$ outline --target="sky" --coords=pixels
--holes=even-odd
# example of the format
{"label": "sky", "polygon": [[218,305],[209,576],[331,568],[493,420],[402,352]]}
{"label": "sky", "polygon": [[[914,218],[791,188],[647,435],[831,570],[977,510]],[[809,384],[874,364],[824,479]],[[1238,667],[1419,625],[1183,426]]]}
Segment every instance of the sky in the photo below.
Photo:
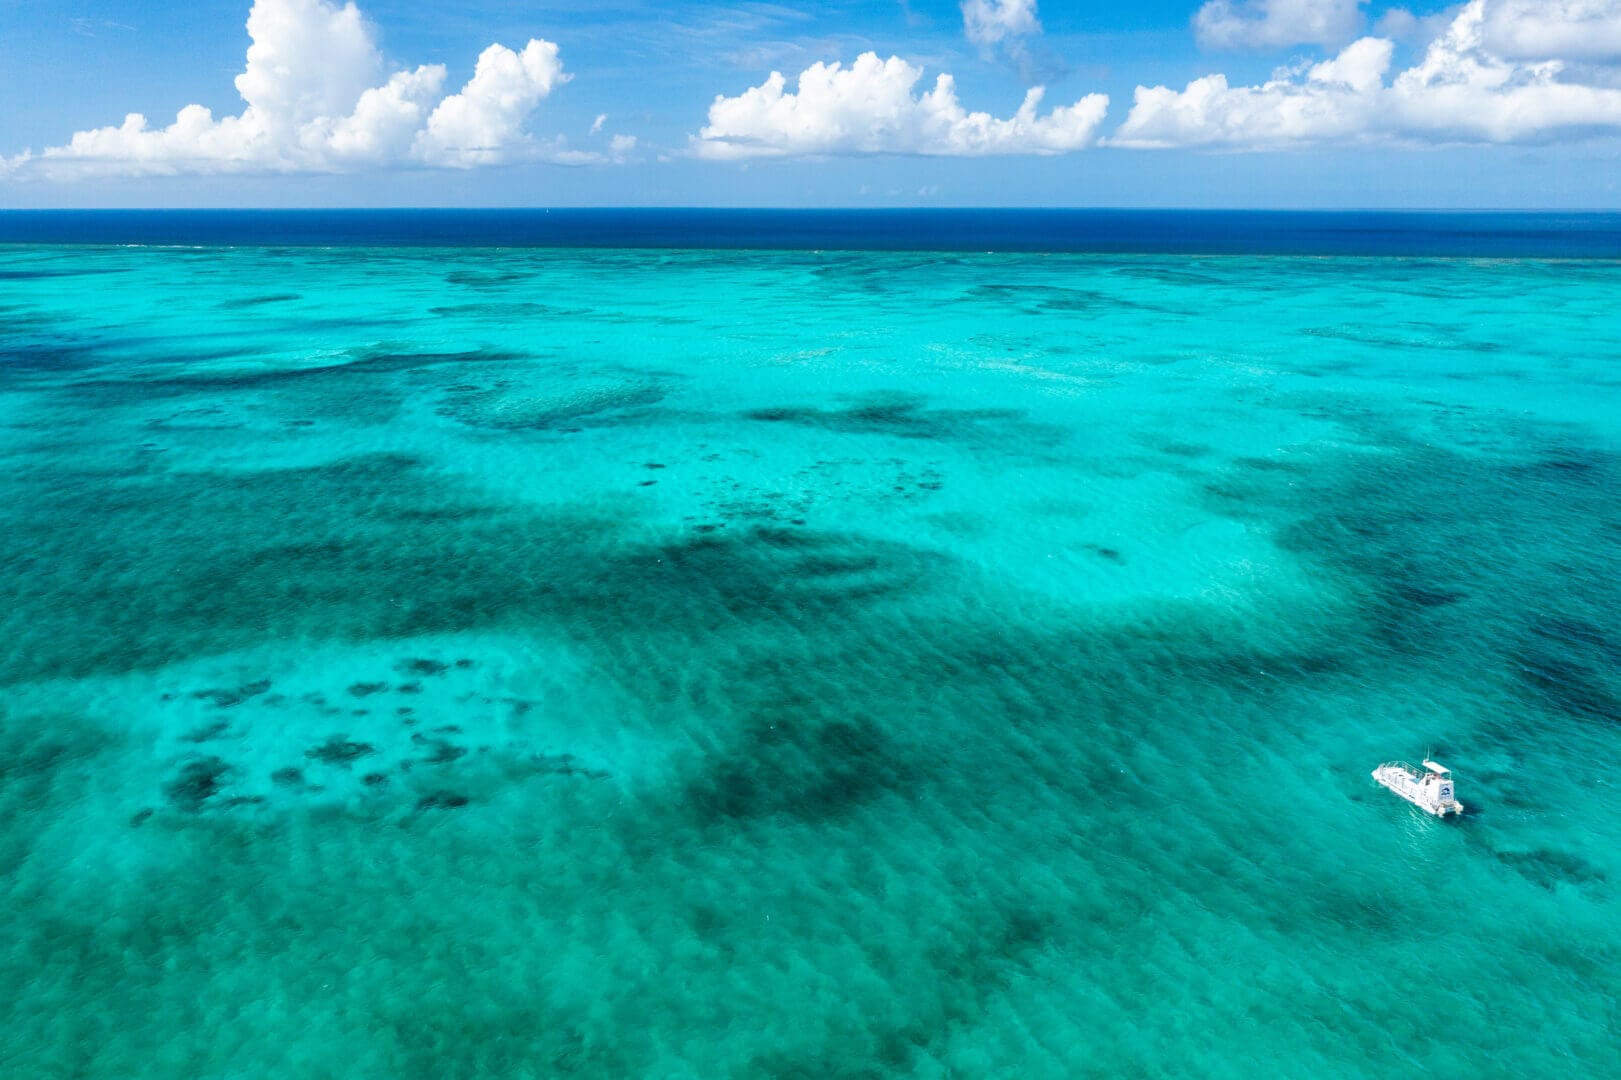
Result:
{"label": "sky", "polygon": [[0,0],[0,208],[132,206],[1109,206],[1307,208],[1621,208],[1621,0],[1488,0],[1400,5],[1368,0],[1144,0],[1128,4],[1049,0],[875,0],[869,3],[655,3],[638,0],[189,0]]}

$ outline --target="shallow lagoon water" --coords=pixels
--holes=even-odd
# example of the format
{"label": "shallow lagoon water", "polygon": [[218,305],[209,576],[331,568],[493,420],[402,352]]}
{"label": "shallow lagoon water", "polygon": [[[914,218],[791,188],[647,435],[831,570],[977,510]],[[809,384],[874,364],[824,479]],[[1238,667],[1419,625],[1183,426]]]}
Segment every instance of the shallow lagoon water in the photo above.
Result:
{"label": "shallow lagoon water", "polygon": [[[0,289],[0,701],[2,1071],[19,1076],[1177,1076],[1618,1073],[1621,852],[1621,344],[1612,325],[1621,264],[1503,260],[560,250],[10,247]],[[1456,768],[1468,816],[1437,824],[1371,785],[1374,764],[1427,751]]]}

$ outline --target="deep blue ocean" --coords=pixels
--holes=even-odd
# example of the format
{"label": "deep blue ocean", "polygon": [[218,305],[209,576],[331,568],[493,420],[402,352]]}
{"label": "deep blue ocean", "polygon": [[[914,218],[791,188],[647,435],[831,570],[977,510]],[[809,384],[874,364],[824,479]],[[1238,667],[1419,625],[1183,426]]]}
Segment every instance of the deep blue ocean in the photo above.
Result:
{"label": "deep blue ocean", "polygon": [[[930,1077],[1614,1077],[1621,1062],[1621,215],[692,211],[0,213],[0,1076],[21,1078]],[[1373,784],[1376,765],[1430,755],[1453,768],[1465,815],[1438,822]]]}
{"label": "deep blue ocean", "polygon": [[1186,211],[1049,209],[784,210],[685,209],[312,210],[0,211],[0,243],[318,246],[447,246],[998,252],[1582,258],[1621,258],[1621,213]]}

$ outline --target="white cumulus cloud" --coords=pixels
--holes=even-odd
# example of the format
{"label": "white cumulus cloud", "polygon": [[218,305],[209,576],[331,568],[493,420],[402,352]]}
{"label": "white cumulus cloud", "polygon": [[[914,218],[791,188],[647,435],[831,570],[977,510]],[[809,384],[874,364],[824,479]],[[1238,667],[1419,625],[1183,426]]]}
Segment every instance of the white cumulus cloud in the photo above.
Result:
{"label": "white cumulus cloud", "polygon": [[1544,60],[1555,57],[1567,59],[1606,60],[1621,58],[1621,0],[1492,0],[1486,6],[1483,30],[1485,44],[1496,54],[1509,59]]}
{"label": "white cumulus cloud", "polygon": [[364,91],[376,85],[383,68],[383,59],[374,42],[372,31],[353,2],[339,7],[321,0],[260,0],[251,6],[246,24],[250,40],[245,71],[234,80],[236,88],[247,105],[268,120],[294,122],[315,117],[342,115],[354,106]]}
{"label": "white cumulus cloud", "polygon": [[521,52],[493,44],[479,57],[473,77],[459,92],[445,96],[445,66],[427,65],[388,74],[373,31],[355,4],[318,0],[254,0],[246,23],[251,42],[244,71],[234,81],[245,107],[238,115],[217,117],[200,104],[183,107],[172,124],[154,129],[143,114],[131,113],[120,126],[77,132],[67,144],[14,158],[9,167],[14,176],[40,174],[56,180],[105,174],[129,176],[261,172],[328,172],[396,164],[465,168],[533,158],[575,163],[595,157],[564,151],[561,142],[539,143],[523,131],[527,118],[554,88],[566,80],[555,43],[532,39]]}
{"label": "white cumulus cloud", "polygon": [[885,60],[868,51],[849,65],[816,63],[799,74],[796,92],[788,92],[785,76],[775,71],[765,82],[735,97],[718,96],[710,107],[707,124],[693,142],[693,151],[700,156],[724,159],[772,156],[892,153],[947,156],[976,156],[1002,154],[1058,154],[1091,145],[1107,110],[1108,97],[1096,93],[1042,115],[1039,110],[1045,90],[1033,87],[1014,116],[1002,120],[984,112],[967,112],[959,102],[952,76],[941,73],[930,91],[915,92],[924,70],[895,56]]}
{"label": "white cumulus cloud", "polygon": [[431,164],[470,167],[501,162],[528,155],[535,145],[523,131],[524,121],[557,84],[565,80],[557,44],[533,39],[520,54],[500,45],[492,45],[479,56],[474,75],[462,91],[439,102],[413,144],[413,156]]}
{"label": "white cumulus cloud", "polygon": [[970,41],[983,47],[993,46],[1006,40],[1040,34],[1042,29],[1037,17],[1036,0],[965,0],[961,5],[965,34]]}
{"label": "white cumulus cloud", "polygon": [[1431,44],[1420,64],[1396,77],[1391,88],[1394,116],[1391,124],[1397,131],[1445,140],[1460,139],[1494,142],[1544,141],[1562,134],[1621,130],[1621,89],[1563,81],[1564,60],[1545,58],[1532,63],[1506,59],[1490,50],[1484,31],[1486,0],[1470,0],[1446,33]]}
{"label": "white cumulus cloud", "polygon": [[1337,57],[1298,73],[1286,73],[1260,86],[1230,86],[1224,75],[1214,74],[1193,81],[1181,92],[1164,87],[1138,87],[1130,115],[1109,141],[1112,145],[1148,148],[1183,146],[1215,146],[1261,148],[1360,136],[1368,129],[1378,94],[1394,51],[1388,40],[1369,38],[1352,43]]}
{"label": "white cumulus cloud", "polygon": [[1364,38],[1349,45],[1336,58],[1301,70],[1285,71],[1260,86],[1232,86],[1219,74],[1195,80],[1184,90],[1138,87],[1131,113],[1109,141],[1110,145],[1147,148],[1181,146],[1264,149],[1334,141],[1531,143],[1598,132],[1621,133],[1621,89],[1560,79],[1567,66],[1558,58],[1527,62],[1496,54],[1486,39],[1487,0],[1471,0],[1461,8],[1445,32],[1430,43],[1421,61],[1387,81],[1395,45],[1388,39]]}
{"label": "white cumulus cloud", "polygon": [[1335,48],[1355,38],[1365,24],[1361,7],[1365,0],[1239,0],[1210,0],[1197,11],[1193,21],[1196,37],[1201,47],[1209,49],[1246,49],[1279,48],[1302,44],[1316,44]]}

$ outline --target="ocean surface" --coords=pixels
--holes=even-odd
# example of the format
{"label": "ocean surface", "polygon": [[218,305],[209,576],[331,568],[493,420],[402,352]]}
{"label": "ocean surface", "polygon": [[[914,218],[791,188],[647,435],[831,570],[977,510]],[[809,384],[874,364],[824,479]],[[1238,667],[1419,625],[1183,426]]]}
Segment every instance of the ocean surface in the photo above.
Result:
{"label": "ocean surface", "polygon": [[1385,212],[1089,210],[1065,209],[758,210],[675,209],[379,210],[316,210],[0,211],[0,243],[195,246],[437,246],[634,248],[722,250],[830,250],[1143,254],[1362,255],[1621,259],[1621,212]]}
{"label": "ocean surface", "polygon": [[[1052,217],[1049,248],[1018,218],[855,218],[677,226],[645,214],[639,231],[551,232],[533,215],[470,215],[452,237],[443,217],[236,215],[0,215],[0,710],[0,1074],[8,1077],[1310,1077],[1621,1076],[1621,262],[1568,255],[1618,254],[1616,217],[1320,217],[1244,230],[1219,215],[1114,222],[1099,240]],[[1463,819],[1434,821],[1371,783],[1374,765],[1428,753],[1455,769]]]}

